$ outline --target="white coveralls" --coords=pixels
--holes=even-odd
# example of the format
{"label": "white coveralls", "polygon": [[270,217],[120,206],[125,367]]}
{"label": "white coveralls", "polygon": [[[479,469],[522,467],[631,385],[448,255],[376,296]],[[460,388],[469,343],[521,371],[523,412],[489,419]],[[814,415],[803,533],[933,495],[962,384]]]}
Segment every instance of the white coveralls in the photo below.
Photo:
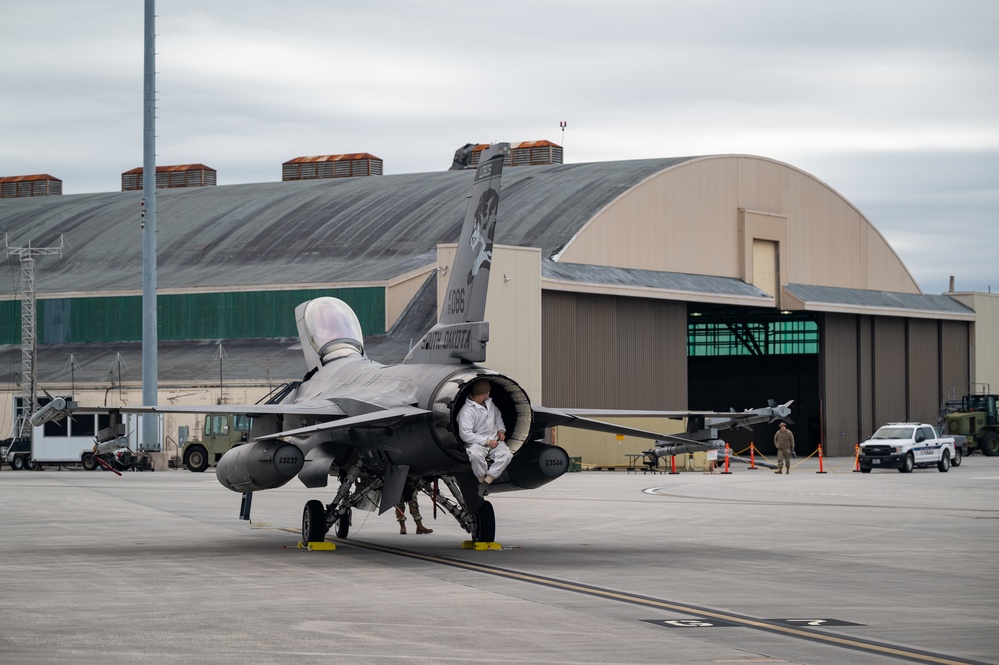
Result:
{"label": "white coveralls", "polygon": [[[483,480],[487,475],[494,480],[503,472],[512,459],[512,453],[507,445],[498,439],[498,432],[506,430],[502,417],[491,398],[486,399],[483,406],[468,398],[458,415],[459,432],[471,464],[474,475]],[[490,448],[486,442],[490,439],[497,440],[499,444],[494,448]],[[487,468],[487,459],[491,462]]]}

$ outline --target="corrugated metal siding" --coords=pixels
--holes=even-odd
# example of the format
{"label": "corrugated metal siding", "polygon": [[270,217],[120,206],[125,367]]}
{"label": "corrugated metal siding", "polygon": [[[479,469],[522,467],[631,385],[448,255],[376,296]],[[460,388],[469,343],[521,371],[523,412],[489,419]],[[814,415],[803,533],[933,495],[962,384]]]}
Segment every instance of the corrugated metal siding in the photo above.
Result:
{"label": "corrugated metal siding", "polygon": [[282,181],[304,180],[363,176],[382,175],[384,161],[368,153],[352,153],[350,154],[299,157],[282,164]]}
{"label": "corrugated metal siding", "polygon": [[939,390],[939,365],[938,361],[939,349],[938,345],[937,322],[923,319],[908,319],[908,346],[907,350],[908,376],[908,408],[907,419],[935,424],[943,398]]}
{"label": "corrugated metal siding", "polygon": [[617,337],[617,308],[613,299],[599,296],[578,295],[576,327],[577,331],[577,398],[580,402],[576,406],[584,408],[618,408],[620,403],[618,398],[621,386],[617,372],[619,345]]}
{"label": "corrugated metal siding", "polygon": [[[156,189],[167,189],[192,187],[215,186],[217,182],[217,171],[202,164],[187,164],[183,165],[157,166],[155,170]],[[138,167],[121,174],[122,191],[132,191],[143,189],[144,167]]]}
{"label": "corrugated metal siding", "polygon": [[823,326],[822,362],[823,382],[823,431],[824,453],[828,455],[851,455],[861,435],[857,430],[858,406],[857,394],[859,387],[857,356],[857,321],[854,315],[825,315]]}
{"label": "corrugated metal siding", "polygon": [[857,362],[859,377],[858,390],[859,428],[858,439],[863,440],[869,437],[878,427],[874,420],[873,385],[873,318],[869,316],[858,316],[857,322],[858,357]]}
{"label": "corrugated metal siding", "polygon": [[875,422],[880,425],[889,422],[905,421],[906,417],[906,365],[905,342],[905,320],[894,318],[880,318],[874,320],[874,404]]}
{"label": "corrugated metal siding", "polygon": [[[972,379],[969,374],[970,370],[969,343],[969,324],[963,322],[941,321],[940,326],[940,343],[941,365],[940,378],[942,395],[947,396],[951,385],[955,386],[956,395],[959,399],[967,388]],[[992,384],[993,392],[997,389],[996,385]],[[975,381],[982,381],[981,377],[976,377]]]}
{"label": "corrugated metal siding", "polygon": [[544,404],[569,408],[682,409],[687,405],[686,329],[686,304],[545,291],[543,295]]}
{"label": "corrugated metal siding", "polygon": [[[385,289],[381,287],[360,287],[352,289],[323,289],[272,291],[251,291],[196,294],[168,294],[158,296],[159,339],[164,340],[236,339],[297,337],[297,330],[294,318],[294,308],[303,301],[322,296],[340,297],[355,310],[366,336],[385,333]],[[113,297],[47,299],[38,301],[38,343],[45,344],[133,341],[141,339],[141,296],[117,296]],[[1,343],[20,344],[20,301],[3,301],[0,316]]]}
{"label": "corrugated metal siding", "polygon": [[545,291],[542,295],[542,344],[543,388],[542,401],[543,405],[560,406],[576,405],[578,401],[575,388],[574,372],[570,371],[578,354],[576,344],[577,336],[575,327],[577,295],[569,293]]}
{"label": "corrugated metal siding", "polygon": [[56,195],[62,195],[62,181],[47,174],[36,174],[38,175],[14,176],[0,177],[0,198],[9,198]]}

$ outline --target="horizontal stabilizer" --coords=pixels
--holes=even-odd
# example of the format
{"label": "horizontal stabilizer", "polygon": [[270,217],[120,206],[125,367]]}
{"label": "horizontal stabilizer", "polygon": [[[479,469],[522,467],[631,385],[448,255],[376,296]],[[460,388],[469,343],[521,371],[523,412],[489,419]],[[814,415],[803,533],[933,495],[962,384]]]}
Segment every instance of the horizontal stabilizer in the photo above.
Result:
{"label": "horizontal stabilizer", "polygon": [[380,411],[325,422],[314,425],[281,432],[258,437],[254,440],[284,439],[290,437],[305,436],[323,431],[329,431],[338,429],[387,427],[407,419],[423,416],[431,412],[414,407],[404,406],[391,408]]}
{"label": "horizontal stabilizer", "polygon": [[271,415],[291,415],[319,417],[338,417],[347,415],[347,412],[329,400],[316,400],[310,402],[243,405],[179,405],[149,406],[79,407],[70,409],[73,413],[90,414],[96,413],[100,414],[112,412],[145,414],[143,413],[220,414],[233,414],[254,416]]}

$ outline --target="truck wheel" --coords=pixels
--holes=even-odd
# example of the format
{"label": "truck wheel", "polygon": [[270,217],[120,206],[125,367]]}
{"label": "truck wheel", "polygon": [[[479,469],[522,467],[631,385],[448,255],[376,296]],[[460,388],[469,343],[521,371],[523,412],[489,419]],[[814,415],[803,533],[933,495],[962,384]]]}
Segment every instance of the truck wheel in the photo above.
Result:
{"label": "truck wheel", "polygon": [[902,465],[899,469],[899,473],[908,473],[912,472],[915,466],[914,463],[914,458],[912,453],[908,453],[905,457]]}
{"label": "truck wheel", "polygon": [[942,456],[938,463],[937,467],[940,472],[945,472],[949,471],[951,465],[949,453],[945,451]]}
{"label": "truck wheel", "polygon": [[989,456],[995,456],[999,455],[999,435],[995,432],[989,432],[984,434],[979,445],[979,447],[984,455]]}
{"label": "truck wheel", "polygon": [[25,458],[19,455],[14,457],[11,463],[12,470],[24,470],[25,466]]}
{"label": "truck wheel", "polygon": [[83,455],[81,462],[83,469],[89,471],[94,471],[99,466],[93,454],[91,453],[87,453]]}
{"label": "truck wheel", "polygon": [[869,473],[871,472],[871,468],[869,467],[862,467],[864,466],[860,467],[860,471],[863,473]]}
{"label": "truck wheel", "polygon": [[204,472],[208,466],[207,452],[201,445],[193,445],[185,452],[184,465],[192,472]]}
{"label": "truck wheel", "polygon": [[951,463],[952,467],[959,467],[961,464],[963,456],[962,451],[960,447],[955,447],[955,455]]}

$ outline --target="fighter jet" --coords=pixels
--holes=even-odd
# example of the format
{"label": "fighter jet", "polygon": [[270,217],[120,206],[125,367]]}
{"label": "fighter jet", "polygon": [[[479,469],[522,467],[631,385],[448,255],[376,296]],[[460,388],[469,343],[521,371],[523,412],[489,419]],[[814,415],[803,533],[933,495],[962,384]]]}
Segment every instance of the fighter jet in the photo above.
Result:
{"label": "fighter jet", "polygon": [[[590,419],[578,411],[549,409],[534,405],[524,389],[512,378],[482,366],[490,330],[484,316],[504,158],[510,144],[497,144],[484,151],[475,172],[472,190],[438,323],[415,345],[401,364],[383,365],[366,356],[359,319],[345,302],[328,296],[300,304],[294,312],[308,372],[272,403],[225,407],[228,412],[254,416],[249,442],[228,451],[216,464],[219,483],[244,495],[245,518],[253,492],[278,488],[297,477],[307,488],[324,488],[333,477],[339,483],[331,501],[309,500],[303,509],[302,542],[322,541],[331,529],[340,539],[348,536],[354,509],[387,511],[414,492],[425,492],[437,506],[450,513],[476,542],[494,541],[496,522],[492,504],[482,496],[458,432],[457,417],[475,381],[485,378],[492,384],[492,398],[507,426],[507,443],[513,452],[512,462],[490,487],[489,493],[539,488],[564,474],[570,466],[566,450],[544,442],[545,429],[558,425],[634,436],[666,443],[666,435]],[[98,434],[97,446],[122,436],[121,413],[215,413],[218,406],[139,406],[111,409],[112,425]],[[85,407],[58,397],[30,417],[34,426],[75,413],[109,412],[108,407]],[[704,412],[655,412],[669,417],[727,415]],[[602,412],[621,416],[628,412]]]}

